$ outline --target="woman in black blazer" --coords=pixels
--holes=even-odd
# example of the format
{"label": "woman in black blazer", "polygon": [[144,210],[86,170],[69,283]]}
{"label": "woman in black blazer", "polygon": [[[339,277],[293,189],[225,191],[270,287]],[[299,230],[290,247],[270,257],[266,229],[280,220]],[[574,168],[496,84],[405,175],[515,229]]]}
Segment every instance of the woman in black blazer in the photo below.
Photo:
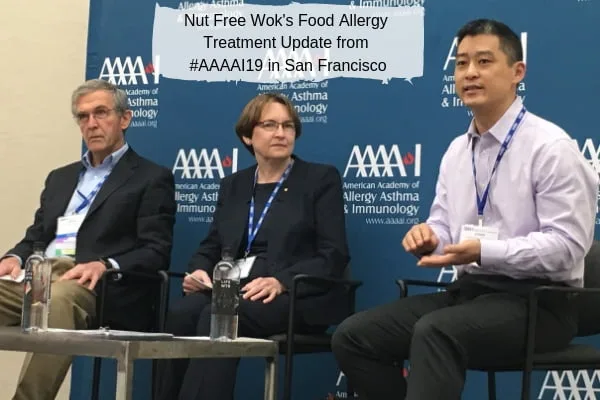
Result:
{"label": "woman in black blazer", "polygon": [[[279,94],[261,94],[250,101],[245,107],[236,125],[236,133],[244,145],[256,157],[256,164],[225,178],[221,181],[214,219],[207,235],[188,265],[191,276],[184,278],[183,289],[186,295],[172,306],[167,319],[167,331],[179,336],[208,336],[210,331],[210,316],[211,292],[197,282],[198,280],[210,286],[213,268],[220,259],[223,249],[231,249],[237,258],[255,257],[250,270],[242,273],[241,283],[243,295],[240,299],[238,332],[241,337],[264,337],[285,332],[287,324],[289,300],[288,290],[295,275],[306,274],[333,277],[340,277],[349,260],[345,229],[342,184],[339,172],[333,166],[306,162],[293,155],[295,141],[301,134],[301,122],[293,105],[286,97]],[[163,362],[159,400],[232,400],[238,359],[216,359],[171,360]],[[307,327],[311,312],[322,312],[323,299],[328,294],[318,287],[301,286],[298,292],[299,299],[298,308],[304,311],[298,325]],[[254,204],[253,234],[249,234],[249,211]],[[270,196],[274,196],[270,207],[265,207]],[[264,212],[263,224],[256,225]]]}

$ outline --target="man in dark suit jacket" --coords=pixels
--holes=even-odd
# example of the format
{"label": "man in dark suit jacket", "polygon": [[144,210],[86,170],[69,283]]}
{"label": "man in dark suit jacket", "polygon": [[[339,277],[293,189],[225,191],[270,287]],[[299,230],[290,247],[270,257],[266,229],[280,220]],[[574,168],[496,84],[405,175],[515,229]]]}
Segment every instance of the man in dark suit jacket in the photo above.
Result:
{"label": "man in dark suit jacket", "polygon": [[[284,332],[287,326],[289,305],[289,290],[296,275],[301,274],[340,278],[350,259],[346,240],[344,206],[341,177],[335,166],[305,162],[292,154],[295,141],[301,132],[300,120],[291,102],[284,96],[277,94],[264,94],[256,97],[246,105],[236,128],[239,137],[256,158],[257,164],[225,178],[221,181],[214,219],[208,234],[189,263],[190,276],[184,278],[183,289],[187,295],[174,304],[167,319],[167,330],[179,336],[209,335],[211,314],[211,292],[199,285],[196,279],[210,286],[214,267],[226,249],[235,260],[254,259],[247,275],[242,271],[241,288],[244,293],[239,302],[239,336],[264,337]],[[162,362],[160,400],[175,399],[219,400],[232,398],[238,359],[194,359],[189,362],[182,360]],[[330,312],[338,297],[322,288],[300,285],[298,307],[302,311],[297,326],[314,329],[320,315]],[[249,224],[250,208],[254,211],[253,224]],[[257,229],[256,235],[249,235],[250,228]]]}
{"label": "man in dark suit jacket", "polygon": [[[53,170],[47,177],[33,224],[28,228],[23,239],[0,260],[0,276],[18,277],[27,258],[32,254],[34,243],[43,244],[46,256],[54,258],[51,308],[48,320],[49,327],[72,329],[87,328],[95,315],[96,297],[94,290],[98,281],[107,269],[130,271],[166,270],[169,266],[176,207],[174,196],[174,178],[169,170],[137,155],[125,142],[124,133],[130,123],[132,114],[127,105],[127,98],[124,91],[105,81],[93,80],[85,83],[73,92],[73,114],[79,125],[88,150],[81,161]],[[108,283],[105,312],[112,326],[119,326],[125,329],[144,329],[148,327],[151,310],[147,286],[132,285],[118,279]],[[70,364],[70,357],[36,354],[27,357],[14,399],[54,399]],[[3,279],[0,283],[0,325],[16,325],[20,323],[23,291],[22,284]],[[56,235],[63,230],[65,220],[78,221],[72,235],[77,241],[66,242]]]}

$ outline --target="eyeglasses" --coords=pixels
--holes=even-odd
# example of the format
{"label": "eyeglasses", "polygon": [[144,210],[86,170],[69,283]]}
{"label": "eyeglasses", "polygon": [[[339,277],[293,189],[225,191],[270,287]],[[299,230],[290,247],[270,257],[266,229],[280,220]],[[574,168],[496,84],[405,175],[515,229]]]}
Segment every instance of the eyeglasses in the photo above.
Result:
{"label": "eyeglasses", "polygon": [[86,113],[84,112],[75,114],[75,119],[78,124],[84,124],[88,122],[91,114],[95,119],[99,120],[107,118],[110,113],[111,112],[116,110],[113,108],[110,109],[106,108],[99,108],[94,110],[90,113]]}
{"label": "eyeglasses", "polygon": [[296,128],[293,121],[277,122],[273,120],[268,120],[264,121],[259,121],[256,125],[268,132],[274,132],[278,130],[279,126],[281,126],[284,132],[289,132],[287,133],[295,132]]}

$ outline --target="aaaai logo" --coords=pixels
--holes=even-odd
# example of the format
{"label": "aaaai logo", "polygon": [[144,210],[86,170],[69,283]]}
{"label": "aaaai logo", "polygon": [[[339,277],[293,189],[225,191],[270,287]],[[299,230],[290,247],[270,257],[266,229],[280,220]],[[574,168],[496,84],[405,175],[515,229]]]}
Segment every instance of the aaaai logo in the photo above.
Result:
{"label": "aaaai logo", "polygon": [[458,271],[455,266],[452,266],[448,267],[442,267],[439,272],[438,275],[437,282],[440,283],[451,283],[453,282],[457,279],[458,275]]}
{"label": "aaaai logo", "polygon": [[414,177],[419,177],[421,172],[421,144],[416,144],[414,154],[409,152],[403,156],[400,151],[398,145],[393,145],[388,148],[384,145],[379,145],[376,150],[370,144],[361,149],[357,144],[353,148],[347,163],[343,176],[346,177],[354,171],[353,177],[359,177],[363,178],[370,177],[407,177],[407,170],[406,166],[413,166],[414,170]]}
{"label": "aaaai logo", "polygon": [[182,149],[179,150],[171,172],[176,176],[179,172],[182,179],[223,179],[226,175],[226,168],[231,173],[236,173],[238,164],[238,148],[233,148],[231,156],[222,157],[218,149],[207,150],[203,148],[199,150],[193,149],[186,150]]}
{"label": "aaaai logo", "polygon": [[152,84],[158,84],[160,76],[160,56],[155,56],[154,61],[145,65],[141,55],[134,58],[130,57],[123,58],[119,57],[112,59],[108,57],[105,59],[100,72],[99,79],[104,79],[114,84],[121,86],[144,84],[145,85],[149,84],[148,75],[153,77]]}
{"label": "aaaai logo", "polygon": [[590,164],[599,175],[600,173],[600,146],[595,146],[593,139],[589,138],[584,141],[584,145],[579,148],[583,156],[587,159]]}
{"label": "aaaai logo", "polygon": [[[600,146],[596,146],[592,138],[588,138],[584,141],[583,146],[579,147],[578,141],[574,139],[580,149],[581,153],[585,159],[589,162],[592,168],[600,175]],[[597,199],[598,203],[597,204],[596,213],[600,212],[600,187],[599,189]]]}
{"label": "aaaai logo", "polygon": [[595,393],[600,393],[600,371],[596,370],[592,372],[584,370],[578,371],[549,371],[546,375],[537,399],[568,400],[592,400],[597,398]]}

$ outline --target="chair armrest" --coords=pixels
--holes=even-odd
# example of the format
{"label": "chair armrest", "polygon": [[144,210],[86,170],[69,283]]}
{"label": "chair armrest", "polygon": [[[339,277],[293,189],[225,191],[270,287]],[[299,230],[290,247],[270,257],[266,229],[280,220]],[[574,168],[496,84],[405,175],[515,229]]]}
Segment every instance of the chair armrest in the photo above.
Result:
{"label": "chair armrest", "polygon": [[167,275],[171,278],[178,278],[182,279],[185,278],[186,274],[182,272],[167,271]]}
{"label": "chair armrest", "polygon": [[542,292],[554,292],[575,293],[600,293],[600,288],[581,288],[577,287],[555,286],[540,286],[533,290],[534,294],[538,294]]}
{"label": "chair armrest", "polygon": [[290,294],[289,317],[291,322],[295,321],[296,313],[297,290],[297,286],[303,283],[315,284],[319,286],[327,288],[336,287],[344,287],[348,288],[348,310],[352,315],[355,311],[355,295],[356,291],[363,283],[362,281],[316,276],[305,274],[299,274],[294,276],[293,281],[292,288],[290,288]]}
{"label": "chair armrest", "polygon": [[527,345],[526,349],[529,354],[529,350],[533,356],[533,349],[535,334],[535,323],[537,316],[538,300],[541,294],[553,292],[556,293],[561,293],[578,295],[600,293],[600,288],[586,288],[562,286],[557,286],[545,285],[534,288],[529,295],[528,300],[528,310],[527,329],[526,333],[527,337]]}
{"label": "chair armrest", "polygon": [[531,371],[533,368],[533,360],[535,345],[536,325],[538,305],[538,299],[542,293],[548,293],[552,292],[557,293],[570,293],[579,295],[589,293],[600,293],[600,288],[585,288],[561,286],[553,286],[545,285],[534,288],[528,296],[528,304],[526,334],[525,361],[524,371]]}
{"label": "chair armrest", "polygon": [[305,274],[299,274],[293,277],[292,287],[289,288],[290,294],[290,300],[289,305],[287,334],[286,353],[288,357],[294,353],[294,342],[296,315],[297,291],[297,286],[303,283],[308,284],[313,284],[324,288],[339,287],[345,287],[348,291],[348,310],[352,315],[355,311],[355,295],[356,291],[363,283],[362,281],[342,279],[336,278],[317,276]]}
{"label": "chair armrest", "polygon": [[400,297],[403,298],[408,296],[408,286],[434,287],[446,287],[450,283],[443,282],[431,281],[408,279],[398,279],[395,283],[399,286],[400,292]]}
{"label": "chair armrest", "polygon": [[[131,271],[116,269],[107,269],[102,275],[98,283],[100,284],[100,291],[97,298],[97,303],[96,307],[98,324],[104,324],[104,306],[109,279],[121,279],[125,278],[127,282],[144,283],[155,283],[159,285],[160,292],[159,313],[163,313],[163,308],[166,308],[166,299],[168,295],[168,273],[163,270]],[[158,325],[164,325],[164,321],[159,319]]]}
{"label": "chair armrest", "polygon": [[298,274],[293,279],[293,285],[290,291],[290,296],[295,302],[297,290],[297,286],[302,283],[315,284],[322,287],[347,287],[351,303],[349,308],[353,314],[354,308],[355,292],[363,283],[362,281],[316,276],[305,274]]}
{"label": "chair armrest", "polygon": [[135,281],[142,282],[154,281],[159,282],[164,280],[164,274],[168,273],[162,270],[158,271],[154,270],[142,271],[137,270],[135,271],[131,271],[116,269],[107,269],[103,274],[101,279],[110,278],[116,278],[120,277]]}
{"label": "chair armrest", "polygon": [[355,311],[355,302],[356,290],[364,283],[361,281],[344,279],[318,276],[303,274],[299,274],[293,277],[292,287],[290,289],[290,297],[287,334],[291,341],[293,338],[297,311],[296,306],[298,298],[297,295],[297,287],[301,284],[313,284],[324,288],[341,287],[347,288],[348,292],[348,300],[347,309],[352,315]]}
{"label": "chair armrest", "polygon": [[323,287],[340,286],[348,286],[351,290],[355,290],[364,283],[361,281],[340,279],[336,278],[325,277],[309,275],[305,274],[298,274],[293,279],[293,284],[290,290],[292,296],[295,296],[296,288],[299,284],[305,282],[305,283],[316,284]]}

